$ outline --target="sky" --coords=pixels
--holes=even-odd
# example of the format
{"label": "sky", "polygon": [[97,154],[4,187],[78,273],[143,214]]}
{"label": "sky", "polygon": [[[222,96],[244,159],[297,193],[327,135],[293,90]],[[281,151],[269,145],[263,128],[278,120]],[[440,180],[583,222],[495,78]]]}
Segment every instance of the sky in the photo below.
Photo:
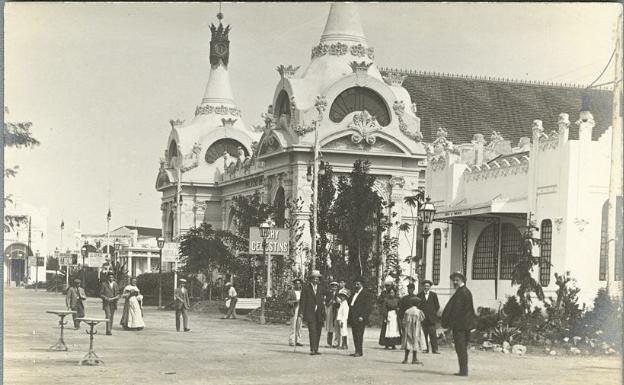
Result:
{"label": "sky", "polygon": [[[5,166],[20,165],[18,177],[5,180],[5,194],[12,193],[18,200],[48,210],[48,247],[51,251],[59,244],[61,218],[65,223],[64,238],[80,225],[83,233],[105,233],[109,201],[112,214],[111,229],[124,225],[160,227],[160,198],[154,186],[170,129],[169,119],[191,119],[202,98],[209,73],[209,24],[217,21],[218,3],[32,3],[5,3],[5,105],[10,110],[4,121],[32,121],[33,134],[42,144],[34,149],[5,149]],[[615,24],[621,8],[616,4],[570,4],[362,3],[358,7],[369,46],[374,47],[377,66],[460,74],[568,83],[589,84],[604,70],[615,45]],[[307,66],[312,47],[319,43],[330,3],[223,3],[224,22],[232,25],[229,70],[233,93],[247,125],[261,124],[260,116],[271,102],[280,75],[274,70],[279,64]],[[611,66],[597,83],[608,82],[615,77]]]}

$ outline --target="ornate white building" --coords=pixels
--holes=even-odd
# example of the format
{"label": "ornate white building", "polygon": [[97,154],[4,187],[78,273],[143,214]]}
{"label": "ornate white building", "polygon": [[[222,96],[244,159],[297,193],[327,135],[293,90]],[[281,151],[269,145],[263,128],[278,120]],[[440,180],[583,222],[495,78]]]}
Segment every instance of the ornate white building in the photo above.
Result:
{"label": "ornate white building", "polygon": [[[331,7],[327,22],[318,44],[313,47],[310,62],[305,68],[291,65],[280,65],[276,68],[279,75],[271,105],[263,116],[266,126],[250,130],[245,126],[232,96],[227,73],[229,42],[228,37],[229,27],[211,26],[212,34],[210,59],[211,69],[205,96],[190,125],[174,121],[155,187],[162,192],[162,221],[165,234],[176,237],[179,222],[181,232],[204,221],[218,228],[230,229],[232,225],[231,203],[234,196],[260,191],[264,200],[285,211],[286,200],[300,198],[304,200],[304,210],[297,219],[306,227],[301,248],[310,245],[309,206],[312,190],[306,174],[313,156],[314,136],[317,129],[322,160],[330,163],[336,175],[350,173],[355,160],[365,158],[372,162],[371,173],[378,178],[374,188],[383,200],[396,202],[394,209],[400,215],[412,215],[410,210],[403,208],[403,196],[414,194],[424,183],[425,149],[421,142],[420,123],[407,90],[400,86],[404,75],[382,76],[375,63],[374,49],[367,44],[355,5],[334,3]],[[182,199],[180,211],[175,198],[179,180]],[[410,252],[403,244],[403,253]],[[285,212],[280,222],[290,214]]]}
{"label": "ornate white building", "polygon": [[[610,92],[574,86],[470,77],[377,68],[373,47],[368,46],[355,4],[332,3],[324,30],[306,66],[277,65],[279,78],[262,127],[247,128],[234,100],[228,77],[229,25],[211,26],[210,60],[211,68],[205,95],[190,123],[171,121],[172,127],[157,177],[156,189],[162,193],[162,229],[168,240],[204,221],[222,230],[233,227],[232,197],[260,192],[264,201],[278,208],[277,226],[292,214],[285,209],[287,199],[303,198],[305,208],[295,218],[306,228],[298,250],[310,245],[310,204],[312,189],[307,177],[317,133],[321,159],[331,164],[335,175],[349,174],[356,159],[371,160],[371,172],[377,179],[374,188],[384,201],[394,203],[390,213],[396,222],[414,222],[416,214],[403,201],[423,187],[439,209],[421,268],[445,301],[451,290],[450,271],[465,270],[478,305],[492,305],[514,291],[508,280],[510,263],[501,247],[514,248],[528,215],[537,222],[545,238],[553,238],[542,250],[553,265],[549,272],[545,264],[539,274],[548,290],[553,289],[553,273],[571,269],[591,297],[600,284],[599,275],[601,209],[607,193],[609,152]],[[590,118],[569,129],[563,115],[556,134],[542,133],[537,122],[533,140],[525,137],[534,119],[542,119],[548,125],[561,113],[578,114],[582,94],[591,95],[595,126]],[[387,231],[400,238],[399,254],[402,259],[411,254],[411,232],[400,236],[397,225]],[[450,139],[468,142],[474,137],[473,142],[452,148]],[[414,265],[402,267],[405,275],[415,275]],[[481,134],[495,133],[487,146]],[[582,267],[592,257],[592,268]],[[515,149],[506,139],[519,144]]]}

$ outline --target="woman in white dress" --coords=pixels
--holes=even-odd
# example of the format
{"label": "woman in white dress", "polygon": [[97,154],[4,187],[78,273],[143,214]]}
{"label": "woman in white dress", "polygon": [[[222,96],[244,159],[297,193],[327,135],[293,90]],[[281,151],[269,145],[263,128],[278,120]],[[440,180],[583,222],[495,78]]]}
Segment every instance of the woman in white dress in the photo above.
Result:
{"label": "woman in white dress", "polygon": [[137,279],[133,277],[130,284],[125,287],[122,296],[125,300],[123,313],[120,324],[122,325],[125,330],[142,330],[145,326],[143,319],[142,301],[143,297],[140,293],[140,291],[136,285]]}

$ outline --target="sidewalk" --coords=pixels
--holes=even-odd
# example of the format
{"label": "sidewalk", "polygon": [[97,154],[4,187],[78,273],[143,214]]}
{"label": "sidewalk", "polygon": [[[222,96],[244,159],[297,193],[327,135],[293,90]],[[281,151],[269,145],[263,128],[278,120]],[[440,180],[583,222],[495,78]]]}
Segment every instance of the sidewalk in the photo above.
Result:
{"label": "sidewalk", "polygon": [[[65,340],[70,350],[66,352],[48,352],[47,348],[55,342],[59,334],[56,316],[45,314],[46,310],[65,309],[64,297],[59,294],[7,288],[4,299],[4,384],[81,384],[120,384],[305,384],[316,385],[345,384],[425,384],[430,385],[463,383],[495,385],[504,384],[550,385],[554,384],[603,385],[620,383],[620,357],[554,357],[532,356],[520,357],[477,351],[470,353],[471,378],[458,378],[452,375],[457,369],[455,353],[447,348],[438,356],[424,354],[420,356],[425,366],[402,365],[403,351],[386,351],[377,344],[379,329],[367,330],[363,358],[353,358],[343,351],[322,348],[320,356],[308,356],[307,330],[303,330],[303,342],[306,346],[298,348],[296,354],[288,344],[289,327],[285,325],[260,325],[243,320],[221,320],[222,314],[190,313],[190,333],[175,332],[174,312],[147,308],[144,313],[146,329],[138,332],[123,331],[119,325],[120,312],[116,313],[113,336],[105,336],[101,325],[94,341],[95,351],[106,362],[104,367],[81,367],[76,364],[88,350],[89,337],[82,326],[80,330],[67,329]],[[88,316],[103,317],[101,301],[89,297],[86,310]],[[323,347],[326,334],[320,338]]]}

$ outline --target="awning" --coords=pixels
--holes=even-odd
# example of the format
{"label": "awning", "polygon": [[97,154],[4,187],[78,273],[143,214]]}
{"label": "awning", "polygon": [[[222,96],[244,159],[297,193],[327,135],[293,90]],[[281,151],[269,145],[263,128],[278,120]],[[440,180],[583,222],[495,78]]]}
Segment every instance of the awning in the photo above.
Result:
{"label": "awning", "polygon": [[489,218],[495,218],[503,216],[516,217],[526,217],[527,211],[527,202],[526,198],[518,198],[514,199],[504,198],[498,196],[487,202],[469,204],[461,203],[450,206],[439,207],[436,212],[434,217],[434,221],[451,221],[454,219],[460,220],[479,219],[487,220]]}

